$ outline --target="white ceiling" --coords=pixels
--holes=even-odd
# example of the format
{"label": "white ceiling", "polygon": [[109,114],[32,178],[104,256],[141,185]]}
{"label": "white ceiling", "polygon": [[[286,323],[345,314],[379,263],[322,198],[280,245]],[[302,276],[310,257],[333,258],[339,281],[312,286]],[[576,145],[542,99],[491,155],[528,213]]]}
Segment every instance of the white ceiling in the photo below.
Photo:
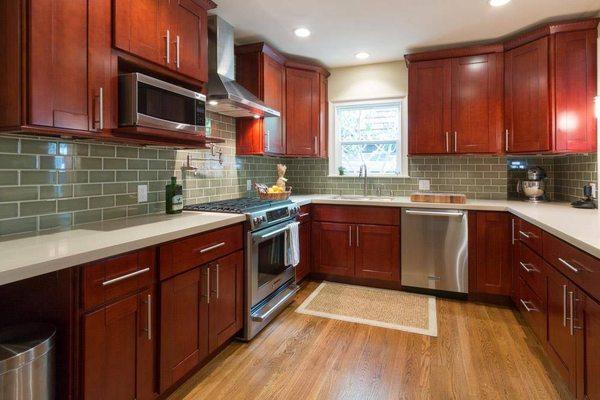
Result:
{"label": "white ceiling", "polygon": [[[600,8],[600,0],[513,0],[508,5],[498,8],[489,6],[487,0],[215,0],[219,7],[214,11],[235,26],[236,42],[240,44],[265,41],[284,53],[317,60],[329,67],[336,67],[389,61],[401,59],[404,54],[424,49],[437,48],[459,43],[484,41],[501,37],[536,23],[557,17],[577,17],[598,15]],[[309,38],[302,39],[294,36],[293,30],[302,25],[313,31]],[[372,55],[368,60],[361,61],[354,59],[354,54],[364,50]]]}

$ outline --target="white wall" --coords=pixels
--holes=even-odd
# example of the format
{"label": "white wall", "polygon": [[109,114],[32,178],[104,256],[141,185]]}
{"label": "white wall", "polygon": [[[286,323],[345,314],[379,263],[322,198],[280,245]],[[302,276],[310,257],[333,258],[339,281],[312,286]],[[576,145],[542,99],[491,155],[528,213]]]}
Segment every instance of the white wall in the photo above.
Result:
{"label": "white wall", "polygon": [[329,101],[343,101],[373,99],[396,97],[406,97],[408,88],[408,70],[403,60],[394,62],[339,68],[331,69],[331,75],[328,80]]}

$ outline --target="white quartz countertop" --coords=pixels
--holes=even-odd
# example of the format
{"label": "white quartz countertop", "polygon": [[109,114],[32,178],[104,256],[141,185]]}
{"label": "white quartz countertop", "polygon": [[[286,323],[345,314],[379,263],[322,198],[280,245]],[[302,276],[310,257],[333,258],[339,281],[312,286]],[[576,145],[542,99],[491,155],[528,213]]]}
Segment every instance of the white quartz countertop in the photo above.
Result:
{"label": "white quartz countertop", "polygon": [[201,212],[184,212],[180,214],[147,216],[82,225],[70,230],[22,237],[0,241],[0,285],[13,282],[135,250],[245,221],[245,215]]}
{"label": "white quartz countertop", "polygon": [[301,205],[312,203],[319,204],[364,205],[396,207],[432,208],[443,209],[458,209],[488,211],[507,211],[531,223],[600,259],[600,210],[575,209],[568,204],[559,202],[534,204],[522,201],[502,200],[467,200],[467,204],[447,204],[419,203],[410,201],[409,197],[394,197],[391,201],[351,199],[337,199],[332,195],[308,195],[304,196],[291,196],[292,200]]}

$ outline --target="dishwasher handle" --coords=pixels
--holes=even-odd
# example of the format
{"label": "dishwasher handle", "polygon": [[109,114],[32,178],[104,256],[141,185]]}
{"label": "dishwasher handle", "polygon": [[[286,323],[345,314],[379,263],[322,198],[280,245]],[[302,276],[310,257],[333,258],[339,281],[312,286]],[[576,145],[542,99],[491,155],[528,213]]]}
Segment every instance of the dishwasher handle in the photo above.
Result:
{"label": "dishwasher handle", "polygon": [[461,211],[456,212],[446,211],[434,211],[418,210],[414,210],[408,209],[404,211],[407,213],[405,214],[414,215],[428,216],[443,217],[463,217],[465,212]]}

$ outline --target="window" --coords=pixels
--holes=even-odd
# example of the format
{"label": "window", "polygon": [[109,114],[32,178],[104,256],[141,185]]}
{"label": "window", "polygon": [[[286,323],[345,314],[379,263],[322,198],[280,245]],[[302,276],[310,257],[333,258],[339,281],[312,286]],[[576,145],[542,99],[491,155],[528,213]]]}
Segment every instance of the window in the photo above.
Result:
{"label": "window", "polygon": [[340,176],[339,168],[344,167],[344,175],[351,176],[358,176],[361,165],[366,164],[369,176],[405,176],[406,172],[403,141],[402,136],[402,99],[389,99],[354,102],[345,102],[333,103],[332,116],[332,129],[330,134],[332,136],[330,151],[330,175]]}

